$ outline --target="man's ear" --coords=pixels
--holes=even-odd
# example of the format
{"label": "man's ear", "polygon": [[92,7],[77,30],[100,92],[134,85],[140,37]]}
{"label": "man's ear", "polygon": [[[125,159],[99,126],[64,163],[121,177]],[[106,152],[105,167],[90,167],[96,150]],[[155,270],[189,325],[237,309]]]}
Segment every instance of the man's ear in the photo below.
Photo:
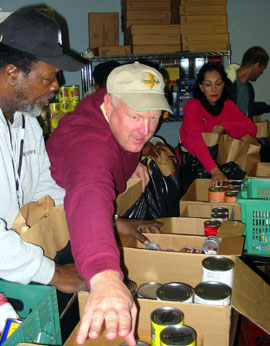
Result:
{"label": "man's ear", "polygon": [[18,75],[21,70],[16,66],[12,64],[7,64],[3,69],[3,76],[7,84],[8,84],[11,86],[15,86],[17,83]]}
{"label": "man's ear", "polygon": [[112,101],[111,99],[111,95],[107,94],[105,94],[104,99],[104,109],[105,107],[106,114],[108,117],[109,118],[113,109]]}

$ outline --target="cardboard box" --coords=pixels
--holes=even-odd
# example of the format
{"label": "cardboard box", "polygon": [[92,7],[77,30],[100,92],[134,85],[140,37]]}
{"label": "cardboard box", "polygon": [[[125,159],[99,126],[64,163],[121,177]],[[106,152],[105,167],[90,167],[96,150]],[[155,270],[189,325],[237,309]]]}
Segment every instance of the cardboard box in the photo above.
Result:
{"label": "cardboard box", "polygon": [[136,34],[129,36],[125,36],[125,42],[126,44],[135,45],[155,45],[153,44],[161,45],[165,44],[170,45],[180,45],[181,41],[181,39],[180,34],[158,34],[160,35],[154,34]]}
{"label": "cardboard box", "polygon": [[133,54],[151,54],[166,53],[170,53],[177,52],[181,51],[181,45],[179,44],[177,45],[143,45],[133,46],[132,50]]}
{"label": "cardboard box", "polygon": [[180,26],[180,30],[181,34],[223,34],[228,33],[228,31],[227,24],[209,23],[185,23]]}
{"label": "cardboard box", "polygon": [[226,14],[226,5],[209,5],[211,6],[205,5],[200,6],[196,5],[192,6],[188,5],[180,5],[179,10],[180,15],[212,15],[221,15]]}
{"label": "cardboard box", "polygon": [[255,123],[257,127],[257,132],[256,136],[257,138],[268,137],[270,136],[269,129],[269,122],[270,121],[267,120],[263,121],[255,122]]}
{"label": "cardboard box", "polygon": [[165,11],[170,11],[171,9],[171,5],[169,1],[165,2],[161,1],[131,1],[127,0],[124,5],[124,9],[129,10],[134,10],[145,11],[143,10],[150,11],[154,10]]}
{"label": "cardboard box", "polygon": [[[268,333],[270,332],[270,317],[269,312],[270,306],[270,302],[267,298],[270,293],[270,286],[265,282],[240,259],[234,256],[227,256],[235,262],[234,271],[234,283],[232,291],[232,301],[230,306],[213,306],[201,304],[183,303],[143,299],[138,299],[139,311],[137,329],[137,338],[150,344],[151,337],[150,322],[150,314],[154,309],[164,306],[171,306],[176,307],[183,311],[184,315],[184,323],[194,328],[199,336],[198,346],[203,344],[203,346],[231,346],[234,335],[233,330],[233,325],[234,317],[238,315],[238,311]],[[129,274],[129,279],[134,281],[139,285],[145,282],[151,281],[155,281],[163,283],[172,282],[184,282],[194,287],[201,282],[201,263],[204,258],[203,255],[180,254],[171,252],[165,253],[157,251],[142,251],[137,249],[127,248],[123,249],[124,262]],[[85,345],[119,346],[124,339],[118,338],[112,341],[105,340],[104,332],[97,340],[86,341]],[[86,292],[79,292],[79,301],[80,311],[82,312],[88,295]],[[74,345],[76,330],[72,334],[65,344],[65,346],[69,346]]]}
{"label": "cardboard box", "polygon": [[[131,25],[144,25],[148,24],[149,26],[149,21],[147,18],[141,19],[129,19],[127,20],[126,18],[122,17],[122,26],[121,28],[124,33]],[[171,24],[171,18],[162,19],[158,19],[155,18],[151,19],[151,25],[158,25],[156,24],[166,25]]]}
{"label": "cardboard box", "polygon": [[215,207],[221,206],[229,209],[229,218],[233,217],[233,219],[237,220],[241,220],[241,209],[239,203],[228,203],[208,202],[208,190],[210,182],[210,179],[195,179],[189,187],[185,195],[181,198],[180,203],[180,216],[191,217],[200,217],[211,218],[211,210]]}
{"label": "cardboard box", "polygon": [[180,0],[180,4],[183,5],[192,5],[190,6],[199,5],[206,5],[204,6],[211,5],[221,5],[221,4],[225,5],[227,4],[227,0]]}
{"label": "cardboard box", "polygon": [[130,46],[124,45],[126,46],[115,46],[99,47],[99,54],[100,56],[115,55],[124,55],[131,54],[131,46]]}
{"label": "cardboard box", "polygon": [[122,215],[135,203],[142,193],[142,183],[140,178],[130,178],[127,183],[127,186],[126,191],[121,194],[118,195],[116,199],[116,213],[120,215],[121,216]]}
{"label": "cardboard box", "polygon": [[180,15],[180,23],[181,25],[187,23],[205,23],[226,24],[227,26],[227,16],[225,15]]}
{"label": "cardboard box", "polygon": [[153,11],[126,11],[125,17],[127,20],[136,19],[148,19],[148,23],[153,19],[165,19],[170,20],[171,18],[171,12],[169,11],[162,11],[157,10]]}
{"label": "cardboard box", "polygon": [[256,162],[256,164],[249,172],[248,177],[255,177],[266,178],[270,178],[270,163],[260,162]]}
{"label": "cardboard box", "polygon": [[130,35],[140,35],[144,34],[151,35],[167,35],[180,34],[180,25],[175,24],[169,25],[150,24],[144,25],[135,25],[137,24],[130,26],[128,31],[127,34]]}
{"label": "cardboard box", "polygon": [[205,43],[201,42],[203,43],[183,43],[182,46],[182,51],[197,52],[219,52],[224,51],[222,52],[228,51],[228,43],[220,42],[222,43]]}
{"label": "cardboard box", "polygon": [[229,43],[229,34],[225,33],[226,34],[219,34],[214,33],[210,34],[183,34],[181,35],[182,43],[209,43],[213,44],[214,43]]}
{"label": "cardboard box", "polygon": [[118,12],[92,12],[88,14],[89,26],[89,47],[94,48],[104,46],[119,46],[119,16]]}

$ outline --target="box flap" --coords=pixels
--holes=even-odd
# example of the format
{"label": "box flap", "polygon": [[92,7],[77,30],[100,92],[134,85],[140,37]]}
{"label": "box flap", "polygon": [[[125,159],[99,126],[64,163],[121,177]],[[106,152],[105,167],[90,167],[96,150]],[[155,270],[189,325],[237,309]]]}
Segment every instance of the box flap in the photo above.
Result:
{"label": "box flap", "polygon": [[269,301],[270,293],[270,286],[261,278],[239,258],[235,258],[235,266],[233,290],[232,299],[232,306],[239,312],[245,316],[254,323],[262,329],[267,333],[270,333],[270,299]]}
{"label": "box flap", "polygon": [[142,186],[141,179],[139,178],[130,178],[127,183],[127,186],[126,191],[121,194],[118,195],[116,199],[116,204],[117,208],[116,210],[117,214],[122,215],[135,203],[142,193]]}
{"label": "box flap", "polygon": [[218,236],[221,238],[232,237],[237,236],[235,237],[241,236],[243,235],[245,224],[239,221],[235,221],[227,220],[222,223],[220,229],[218,233]]}
{"label": "box flap", "polygon": [[219,248],[219,255],[230,255],[241,256],[244,244],[244,237],[240,236],[238,237],[232,236],[234,237],[227,237],[223,239],[222,240],[222,241]]}

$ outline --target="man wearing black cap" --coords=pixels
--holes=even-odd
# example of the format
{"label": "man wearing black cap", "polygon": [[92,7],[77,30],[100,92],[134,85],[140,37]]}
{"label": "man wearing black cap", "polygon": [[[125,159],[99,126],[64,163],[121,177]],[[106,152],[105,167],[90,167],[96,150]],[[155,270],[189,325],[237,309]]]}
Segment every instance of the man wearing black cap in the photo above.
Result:
{"label": "man wearing black cap", "polygon": [[61,45],[61,32],[59,26],[53,19],[37,9],[28,8],[12,13],[0,26],[0,182],[0,194],[1,198],[0,209],[0,277],[6,280],[24,283],[35,282],[54,285],[63,292],[71,293],[86,288],[85,282],[78,273],[74,265],[57,265],[51,260],[44,256],[41,248],[32,244],[25,242],[11,228],[21,206],[31,201],[35,201],[49,194],[54,200],[56,205],[63,203],[65,191],[59,187],[51,177],[49,160],[45,148],[42,131],[36,118],[43,110],[58,88],[58,83],[56,77],[59,70],[77,71],[82,67],[81,63],[63,53]]}

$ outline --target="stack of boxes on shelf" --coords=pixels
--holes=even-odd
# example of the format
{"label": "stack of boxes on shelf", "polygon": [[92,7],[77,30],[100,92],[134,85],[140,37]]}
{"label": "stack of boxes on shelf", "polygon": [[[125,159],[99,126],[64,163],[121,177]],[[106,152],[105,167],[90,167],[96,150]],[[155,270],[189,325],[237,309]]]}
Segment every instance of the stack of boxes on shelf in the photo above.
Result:
{"label": "stack of boxes on shelf", "polygon": [[227,0],[181,0],[181,3],[179,7],[181,32],[182,50],[185,51],[195,52],[210,51],[228,51],[229,36],[227,28],[227,23],[226,6]]}

